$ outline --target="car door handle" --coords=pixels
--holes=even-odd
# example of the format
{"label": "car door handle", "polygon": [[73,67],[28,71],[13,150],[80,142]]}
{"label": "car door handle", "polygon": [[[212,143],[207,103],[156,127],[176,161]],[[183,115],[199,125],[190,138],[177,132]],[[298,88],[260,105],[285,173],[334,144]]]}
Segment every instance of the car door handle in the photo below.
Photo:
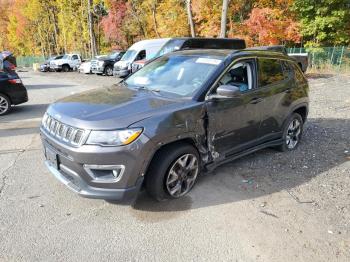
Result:
{"label": "car door handle", "polygon": [[261,98],[253,98],[250,102],[250,104],[257,104],[263,101],[263,99]]}

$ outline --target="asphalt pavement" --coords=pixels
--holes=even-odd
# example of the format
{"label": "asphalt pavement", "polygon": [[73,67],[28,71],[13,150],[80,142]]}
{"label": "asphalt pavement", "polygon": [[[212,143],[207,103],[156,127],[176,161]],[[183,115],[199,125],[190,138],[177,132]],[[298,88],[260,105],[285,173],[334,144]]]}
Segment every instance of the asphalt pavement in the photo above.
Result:
{"label": "asphalt pavement", "polygon": [[208,175],[201,177],[193,190],[189,195],[177,200],[156,203],[143,192],[132,205],[123,205],[104,201],[81,198],[70,191],[53,177],[46,169],[38,132],[41,118],[49,104],[60,98],[89,89],[112,85],[117,82],[116,78],[74,73],[41,73],[29,71],[19,73],[28,90],[30,102],[18,106],[8,115],[0,117],[0,261],[270,261],[350,261],[350,76],[314,75],[310,77],[311,112],[305,127],[304,139],[295,152],[281,153],[269,148],[223,166]]}

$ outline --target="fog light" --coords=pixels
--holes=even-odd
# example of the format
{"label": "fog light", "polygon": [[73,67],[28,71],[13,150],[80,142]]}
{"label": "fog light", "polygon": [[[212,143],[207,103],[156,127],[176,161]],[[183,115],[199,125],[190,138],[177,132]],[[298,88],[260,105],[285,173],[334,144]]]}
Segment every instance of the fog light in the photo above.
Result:
{"label": "fog light", "polygon": [[89,175],[92,179],[93,182],[108,183],[115,183],[121,180],[123,174],[125,169],[125,165],[84,165],[85,170]]}

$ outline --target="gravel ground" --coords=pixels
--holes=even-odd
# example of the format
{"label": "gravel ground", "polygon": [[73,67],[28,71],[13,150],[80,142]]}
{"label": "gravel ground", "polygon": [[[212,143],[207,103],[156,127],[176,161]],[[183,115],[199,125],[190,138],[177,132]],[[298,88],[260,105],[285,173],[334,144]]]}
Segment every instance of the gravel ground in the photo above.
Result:
{"label": "gravel ground", "polygon": [[11,114],[0,118],[0,261],[166,261],[350,261],[350,76],[324,75],[309,75],[311,107],[308,121],[305,126],[304,139],[295,152],[281,153],[270,149],[261,151],[221,167],[211,174],[201,177],[196,186],[188,196],[175,201],[155,203],[142,192],[134,205],[119,205],[101,200],[93,200],[81,198],[72,193],[52,177],[44,167],[38,130],[40,119],[48,104],[61,97],[88,89],[109,85],[117,80],[113,78],[91,75],[85,76],[74,73],[48,73],[20,72],[21,76],[29,92],[30,102],[15,108]]}

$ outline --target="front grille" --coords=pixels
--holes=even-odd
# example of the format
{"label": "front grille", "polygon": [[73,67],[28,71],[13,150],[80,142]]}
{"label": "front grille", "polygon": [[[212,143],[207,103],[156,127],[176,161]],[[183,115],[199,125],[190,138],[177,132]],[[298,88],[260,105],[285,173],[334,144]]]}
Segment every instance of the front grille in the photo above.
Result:
{"label": "front grille", "polygon": [[98,61],[96,60],[91,60],[91,67],[97,67]]}
{"label": "front grille", "polygon": [[47,132],[51,136],[67,143],[74,146],[79,146],[83,143],[85,138],[86,138],[87,132],[86,130],[76,128],[65,124],[55,119],[47,114],[45,114],[42,124],[43,127]]}

